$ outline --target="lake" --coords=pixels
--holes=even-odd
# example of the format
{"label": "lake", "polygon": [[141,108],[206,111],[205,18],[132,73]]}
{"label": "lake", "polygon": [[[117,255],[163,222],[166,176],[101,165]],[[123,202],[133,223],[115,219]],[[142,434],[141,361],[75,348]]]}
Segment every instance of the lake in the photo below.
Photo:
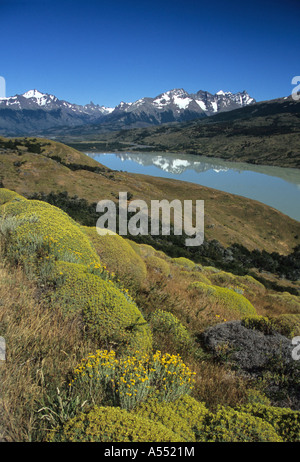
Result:
{"label": "lake", "polygon": [[133,153],[85,153],[100,163],[114,170],[124,171],[128,172],[187,181],[242,196],[259,201],[273,207],[300,222],[300,169],[284,168],[268,166],[259,166],[246,163],[230,162],[215,158],[173,153],[152,153],[137,152]]}

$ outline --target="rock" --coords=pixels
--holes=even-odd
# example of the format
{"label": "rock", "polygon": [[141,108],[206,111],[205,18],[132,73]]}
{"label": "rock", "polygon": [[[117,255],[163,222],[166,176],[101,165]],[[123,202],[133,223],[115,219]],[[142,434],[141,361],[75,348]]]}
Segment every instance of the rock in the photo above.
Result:
{"label": "rock", "polygon": [[254,374],[267,366],[271,360],[280,355],[281,359],[284,363],[288,364],[293,362],[292,354],[293,346],[291,340],[276,332],[266,335],[262,332],[244,327],[240,321],[232,321],[216,325],[208,329],[202,334],[201,338],[205,347],[217,356],[225,356],[228,361],[234,364],[244,371],[249,373]]}
{"label": "rock", "polygon": [[300,361],[296,361],[292,356],[292,351],[295,347],[290,339],[276,332],[269,334],[265,334],[259,330],[249,329],[243,326],[240,321],[232,321],[219,324],[208,329],[200,335],[199,339],[203,347],[214,355],[219,360],[226,363],[240,374],[250,379],[263,379],[265,391],[274,405],[300,410]]}

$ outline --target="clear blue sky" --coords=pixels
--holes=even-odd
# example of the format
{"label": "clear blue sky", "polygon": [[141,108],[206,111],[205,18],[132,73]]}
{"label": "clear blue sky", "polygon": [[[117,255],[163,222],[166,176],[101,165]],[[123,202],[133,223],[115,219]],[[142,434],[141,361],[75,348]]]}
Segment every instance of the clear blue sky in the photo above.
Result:
{"label": "clear blue sky", "polygon": [[201,89],[214,93],[221,89],[234,92],[246,90],[258,101],[289,95],[293,87],[291,83],[292,77],[300,74],[300,0],[207,1],[177,0],[144,1],[92,0],[77,1],[73,0],[0,0],[0,75],[6,79],[6,96],[12,96],[34,88],[74,103],[85,104],[91,102],[113,107],[121,101],[134,101],[144,96],[155,96],[164,91],[175,88],[183,88],[189,92],[195,92]]}

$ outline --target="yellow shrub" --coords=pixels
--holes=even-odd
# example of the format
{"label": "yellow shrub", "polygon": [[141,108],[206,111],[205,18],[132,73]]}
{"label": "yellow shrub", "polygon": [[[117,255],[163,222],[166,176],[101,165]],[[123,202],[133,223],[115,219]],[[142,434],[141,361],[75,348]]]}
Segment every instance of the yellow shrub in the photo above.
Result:
{"label": "yellow shrub", "polygon": [[236,281],[236,277],[232,274],[224,271],[220,271],[217,273],[212,273],[210,277],[212,283],[217,285],[230,284],[234,284]]}
{"label": "yellow shrub", "polygon": [[197,401],[193,398],[187,395],[184,395],[173,402],[169,403],[159,401],[154,398],[147,401],[134,410],[135,414],[151,419],[153,421],[161,423],[169,429],[179,435],[185,440],[191,442],[196,441],[195,429],[201,429],[203,419],[208,412],[204,404]]}
{"label": "yellow shrub", "polygon": [[180,274],[180,276],[185,278],[189,280],[190,281],[194,281],[202,282],[209,285],[211,284],[211,282],[209,278],[201,272],[195,271],[181,271]]}
{"label": "yellow shrub", "polygon": [[188,259],[184,257],[179,257],[177,258],[173,258],[172,261],[177,265],[181,266],[186,269],[188,270],[192,270],[194,269],[196,265],[193,261]]}
{"label": "yellow shrub", "polygon": [[88,237],[82,232],[81,227],[64,212],[58,208],[42,201],[24,199],[16,201],[14,200],[5,204],[0,207],[0,214],[3,218],[13,216],[21,220],[28,218],[34,215],[35,221],[26,220],[18,226],[13,234],[11,245],[25,246],[30,245],[31,236],[34,235],[42,239],[47,240],[51,239],[55,244],[55,250],[61,254],[60,260],[64,260],[64,255],[72,256],[79,262],[88,264],[94,261],[99,261],[99,258]]}
{"label": "yellow shrub", "polygon": [[192,340],[190,335],[188,331],[181,323],[178,318],[171,313],[163,310],[159,309],[152,313],[149,321],[153,332],[158,339],[165,338],[169,336],[174,346],[179,353],[186,352],[190,348],[192,344]]}
{"label": "yellow shrub", "polygon": [[160,401],[171,402],[183,395],[189,394],[194,387],[195,375],[182,361],[179,355],[162,354],[158,351],[151,355],[140,350],[126,356],[117,357],[114,351],[99,350],[82,360],[80,364],[75,368],[70,387],[76,390],[80,388],[81,394],[85,389],[85,399],[95,399],[90,395],[100,396],[99,388],[104,396],[104,401],[128,410],[133,409],[150,396],[154,396]]}
{"label": "yellow shrub", "polygon": [[295,315],[284,314],[279,316],[267,316],[267,317],[255,315],[247,316],[242,319],[242,323],[246,328],[253,329],[261,331],[266,334],[270,334],[276,331],[285,336],[289,338],[292,338],[300,333],[300,315],[295,314]]}
{"label": "yellow shrub", "polygon": [[139,251],[141,256],[144,257],[150,256],[151,255],[155,255],[156,251],[157,250],[153,247],[147,244],[138,244]]}
{"label": "yellow shrub", "polygon": [[137,254],[126,240],[117,234],[111,235],[99,235],[95,227],[82,227],[82,228],[93,244],[102,263],[104,263],[109,271],[115,273],[126,287],[139,288],[146,278],[147,273],[146,266],[141,257]]}
{"label": "yellow shrub", "polygon": [[213,284],[229,288],[231,288],[239,293],[243,294],[245,292],[252,295],[265,292],[265,287],[259,282],[252,277],[247,275],[243,276],[234,275],[231,273],[223,271],[219,271],[216,273],[212,272],[209,277]]}
{"label": "yellow shrub", "polygon": [[209,414],[205,417],[202,428],[198,433],[198,437],[199,441],[216,442],[282,442],[282,438],[277,433],[271,424],[260,418],[247,413],[235,410],[231,408],[219,407],[216,413]]}
{"label": "yellow shrub", "polygon": [[145,258],[145,262],[147,266],[147,268],[151,269],[161,274],[167,278],[170,274],[170,266],[168,262],[154,255],[151,255]]}
{"label": "yellow shrub", "polygon": [[21,199],[25,200],[25,198],[17,193],[13,191],[9,190],[5,188],[0,188],[0,205],[2,205],[14,199]]}
{"label": "yellow shrub", "polygon": [[256,291],[265,292],[265,290],[266,290],[264,285],[251,276],[247,275],[243,276],[239,276],[240,281],[246,285],[251,289],[252,288],[256,290]]}
{"label": "yellow shrub", "polygon": [[214,285],[208,285],[204,283],[200,282],[194,282],[189,285],[190,290],[191,289],[197,290],[201,295],[201,293],[210,298],[214,303],[219,305],[235,313],[240,316],[243,315],[247,315],[256,314],[256,311],[252,304],[244,296],[240,294],[235,292],[234,290]]}
{"label": "yellow shrub", "polygon": [[49,441],[58,442],[177,442],[184,441],[184,439],[167,428],[162,424],[158,422],[154,422],[147,418],[135,415],[123,409],[112,407],[98,407],[96,406],[86,413],[81,413],[74,418],[69,420],[61,429],[57,429]]}
{"label": "yellow shrub", "polygon": [[298,314],[284,314],[280,315],[276,318],[277,322],[277,325],[285,324],[288,334],[287,336],[292,336],[290,337],[296,336],[300,336],[300,313]]}
{"label": "yellow shrub", "polygon": [[86,325],[89,333],[97,338],[101,341],[115,344],[117,348],[126,350],[138,349],[142,351],[148,351],[151,347],[152,342],[150,330],[137,306],[126,293],[121,292],[112,282],[106,281],[99,276],[90,273],[85,265],[65,262],[57,262],[56,267],[56,272],[57,276],[63,278],[64,282],[57,289],[53,295],[53,300],[63,305],[66,311],[76,311],[82,313]]}
{"label": "yellow shrub", "polygon": [[284,441],[291,442],[300,442],[300,411],[294,411],[288,408],[273,407],[273,406],[261,404],[248,404],[239,408],[240,411],[248,413],[254,416],[262,419],[272,425],[277,433],[282,437]]}
{"label": "yellow shrub", "polygon": [[132,247],[132,249],[139,255],[141,255],[140,244],[136,243],[136,242],[126,238],[123,239]]}
{"label": "yellow shrub", "polygon": [[274,327],[270,319],[267,317],[256,315],[249,315],[251,316],[246,316],[242,318],[241,322],[243,326],[249,329],[257,330],[262,332],[266,335],[273,333],[274,329]]}

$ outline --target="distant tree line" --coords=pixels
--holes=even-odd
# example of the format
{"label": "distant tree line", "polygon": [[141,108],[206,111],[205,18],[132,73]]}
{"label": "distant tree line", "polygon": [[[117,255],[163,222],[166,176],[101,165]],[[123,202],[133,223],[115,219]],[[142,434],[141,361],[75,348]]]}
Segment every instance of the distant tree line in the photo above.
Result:
{"label": "distant tree line", "polygon": [[110,171],[108,168],[104,167],[95,166],[91,166],[83,164],[71,163],[66,163],[58,156],[53,155],[55,156],[48,156],[52,159],[58,162],[62,165],[74,171],[79,170],[85,170],[90,171],[96,173],[101,173]]}
{"label": "distant tree line", "polygon": [[51,144],[49,143],[44,143],[38,142],[36,138],[30,139],[25,138],[23,139],[18,139],[0,140],[0,148],[4,149],[17,150],[19,146],[23,146],[27,147],[28,151],[33,153],[40,154],[41,154],[43,150],[42,148],[45,146]]}

